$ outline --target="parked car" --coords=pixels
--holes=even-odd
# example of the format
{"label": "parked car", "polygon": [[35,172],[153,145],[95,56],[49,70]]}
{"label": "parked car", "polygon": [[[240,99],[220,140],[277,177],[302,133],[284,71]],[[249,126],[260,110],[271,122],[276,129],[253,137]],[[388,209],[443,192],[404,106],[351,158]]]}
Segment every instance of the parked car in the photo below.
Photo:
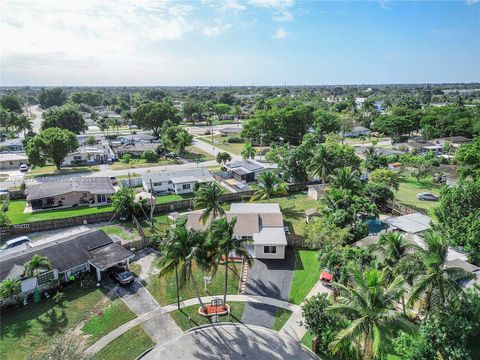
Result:
{"label": "parked car", "polygon": [[0,199],[4,199],[8,198],[9,194],[9,190],[5,188],[1,188],[3,189],[0,189]]}
{"label": "parked car", "polygon": [[120,284],[120,285],[125,286],[131,284],[134,280],[133,274],[124,267],[119,266],[115,266],[110,269],[109,271],[111,278]]}
{"label": "parked car", "polygon": [[19,170],[23,172],[29,171],[28,170],[29,168],[27,164],[22,164],[19,166]]}
{"label": "parked car", "polygon": [[115,176],[111,176],[109,177],[112,184],[112,185],[116,185],[118,184],[117,180]]}
{"label": "parked car", "polygon": [[30,239],[26,236],[20,236],[22,237],[15,238],[7,241],[0,249],[1,252],[17,247],[21,245],[26,244],[30,242]]}
{"label": "parked car", "polygon": [[331,284],[333,276],[331,273],[329,269],[324,269],[321,274],[320,276],[320,280],[324,286],[331,286]]}
{"label": "parked car", "polygon": [[418,193],[417,196],[418,199],[424,201],[438,201],[439,199],[439,197],[438,196],[431,193],[425,192],[421,192],[423,193]]}

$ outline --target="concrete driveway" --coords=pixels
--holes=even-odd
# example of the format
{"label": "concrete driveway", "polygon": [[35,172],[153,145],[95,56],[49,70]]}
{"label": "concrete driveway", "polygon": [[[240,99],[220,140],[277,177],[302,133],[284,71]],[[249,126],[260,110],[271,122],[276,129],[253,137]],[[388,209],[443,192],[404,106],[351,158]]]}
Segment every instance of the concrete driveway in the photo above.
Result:
{"label": "concrete driveway", "polygon": [[[245,294],[250,295],[257,295],[269,297],[285,301],[288,301],[295,263],[295,253],[292,247],[287,247],[284,260],[269,260],[255,259],[253,267],[249,269],[246,287]],[[245,323],[271,328],[273,325],[277,308],[270,305],[254,303],[245,304],[242,320]]]}

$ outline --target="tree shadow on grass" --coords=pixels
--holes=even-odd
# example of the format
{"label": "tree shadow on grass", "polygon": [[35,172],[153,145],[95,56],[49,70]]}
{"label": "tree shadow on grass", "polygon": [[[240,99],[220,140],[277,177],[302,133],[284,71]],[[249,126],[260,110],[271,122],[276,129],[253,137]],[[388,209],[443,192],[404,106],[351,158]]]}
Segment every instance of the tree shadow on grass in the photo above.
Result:
{"label": "tree shadow on grass", "polygon": [[58,311],[55,309],[50,309],[46,314],[46,319],[38,318],[37,320],[42,327],[44,332],[48,335],[51,336],[62,333],[64,328],[68,325],[68,319],[64,310]]}
{"label": "tree shadow on grass", "polygon": [[2,326],[2,331],[0,331],[0,338],[2,339],[7,335],[16,339],[18,339],[27,336],[28,332],[31,330],[32,326],[31,322],[27,320],[22,320],[5,327],[4,329]]}

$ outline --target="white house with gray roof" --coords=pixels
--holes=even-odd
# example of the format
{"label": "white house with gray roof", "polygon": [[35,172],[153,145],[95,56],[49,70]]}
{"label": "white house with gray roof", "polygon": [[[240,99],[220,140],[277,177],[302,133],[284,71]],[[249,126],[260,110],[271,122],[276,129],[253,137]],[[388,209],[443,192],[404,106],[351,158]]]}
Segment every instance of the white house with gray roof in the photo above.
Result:
{"label": "white house with gray roof", "polygon": [[200,166],[199,168],[187,169],[172,171],[166,171],[151,173],[147,173],[142,176],[142,187],[148,192],[154,191],[152,192],[159,194],[165,194],[169,193],[182,194],[190,193],[194,191],[196,184],[201,183],[215,181],[208,170]]}

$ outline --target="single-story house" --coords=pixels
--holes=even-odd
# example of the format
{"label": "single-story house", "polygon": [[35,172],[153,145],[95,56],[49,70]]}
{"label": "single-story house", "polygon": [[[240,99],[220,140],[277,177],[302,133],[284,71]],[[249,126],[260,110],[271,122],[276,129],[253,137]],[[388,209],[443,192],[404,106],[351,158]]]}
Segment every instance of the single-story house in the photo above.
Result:
{"label": "single-story house", "polygon": [[255,181],[257,176],[261,173],[265,171],[270,170],[277,168],[277,164],[264,163],[251,159],[249,160],[234,161],[229,163],[225,166],[229,175],[238,181],[252,182]]}
{"label": "single-story house", "polygon": [[7,139],[3,141],[0,142],[0,148],[6,149],[8,151],[22,151],[24,150],[23,145],[23,140],[20,138],[15,138],[11,139]]}
{"label": "single-story house", "polygon": [[123,144],[134,144],[138,142],[152,142],[157,139],[157,138],[151,135],[143,134],[133,134],[131,135],[124,135],[117,137],[117,141],[118,140]]}
{"label": "single-story house", "polygon": [[435,181],[441,182],[446,184],[447,185],[452,187],[455,186],[459,178],[459,173],[458,175],[457,167],[453,165],[442,164],[435,168],[434,171],[434,177]]}
{"label": "single-story house", "polygon": [[193,192],[197,183],[209,182],[214,181],[213,177],[208,170],[202,167],[197,168],[172,171],[167,171],[142,174],[142,184],[144,189],[148,192],[152,191],[159,194],[166,193],[184,194]]}
{"label": "single-story house", "polygon": [[119,158],[123,156],[125,154],[129,154],[136,157],[140,157],[145,151],[156,151],[157,146],[158,148],[158,143],[142,142],[136,142],[138,143],[122,145],[115,148],[115,152]]}
{"label": "single-story house", "polygon": [[386,219],[385,222],[390,226],[401,231],[414,234],[422,232],[429,229],[431,220],[429,217],[420,213],[414,213],[410,214],[401,216],[393,217]]}
{"label": "single-story house", "polygon": [[111,202],[111,196],[116,193],[109,177],[75,177],[60,181],[56,180],[45,182],[40,184],[27,187],[26,192],[26,200],[32,211],[57,207],[73,207],[83,205],[97,206]]}
{"label": "single-story house", "polygon": [[81,145],[77,150],[73,152],[68,154],[62,164],[65,165],[98,164],[107,163],[108,159],[112,160],[116,159],[115,154],[110,147],[107,141],[102,142],[102,143],[94,145]]}
{"label": "single-story house", "polygon": [[28,159],[26,155],[25,154],[9,153],[0,153],[0,169],[18,169],[22,164],[26,164],[28,163]]}
{"label": "single-story house", "polygon": [[[408,149],[409,152],[424,153],[432,150],[432,147],[436,149],[437,147],[438,149],[439,145],[429,142],[422,142],[413,141],[402,144]],[[440,150],[443,148],[440,145]]]}
{"label": "single-story house", "polygon": [[462,145],[471,143],[472,141],[473,140],[462,136],[453,136],[451,137],[447,137],[435,139],[433,141],[437,144],[443,146],[448,143],[452,145],[453,149],[455,150]]}
{"label": "single-story house", "polygon": [[355,126],[349,131],[344,133],[343,136],[346,137],[353,137],[368,136],[371,132],[371,130],[362,126]]}
{"label": "single-story house", "polygon": [[308,192],[308,196],[314,200],[318,200],[323,197],[323,196],[325,192],[325,185],[323,184],[315,184],[313,185],[307,185]]}
{"label": "single-story house", "polygon": [[[236,218],[236,222],[233,233],[234,238],[239,239],[243,239],[247,241],[246,247],[253,258],[262,259],[284,259],[287,242],[284,227],[283,218],[279,204],[271,203],[267,204],[233,203],[226,215],[228,219]],[[187,228],[202,231],[206,230],[211,222],[211,218],[204,223],[199,220],[203,210],[189,212],[186,225]]]}
{"label": "single-story house", "polygon": [[455,258],[451,260],[446,263],[446,267],[449,268],[455,267],[460,268],[467,272],[472,273],[476,276],[472,279],[466,278],[457,280],[463,287],[467,288],[471,287],[475,283],[480,284],[480,267],[469,263],[464,260]]}
{"label": "single-story house", "polygon": [[78,136],[77,134],[77,139],[80,145],[83,145],[87,139],[88,139],[93,136],[96,142],[99,143],[103,141],[104,140],[104,136],[102,135],[94,134],[90,135],[84,134],[79,134]]}
{"label": "single-story house", "polygon": [[222,136],[237,135],[241,133],[242,129],[238,127],[226,127],[228,128],[223,128],[219,130],[219,131]]}
{"label": "single-story house", "polygon": [[[103,273],[114,265],[124,264],[128,267],[129,260],[135,257],[133,253],[111,239],[105,232],[97,230],[89,230],[89,231],[59,239],[37,246],[16,252],[0,258],[0,282],[9,279],[21,279],[21,294],[27,294],[33,292],[36,287],[47,288],[51,280],[57,280],[61,283],[68,282],[70,276],[83,272],[94,271],[99,282]],[[45,270],[36,276],[28,277],[24,275],[24,264],[37,254],[45,257],[51,262],[51,270]]]}
{"label": "single-story house", "polygon": [[321,217],[321,213],[316,209],[315,208],[305,209],[306,223],[310,222],[311,219],[315,217]]}

